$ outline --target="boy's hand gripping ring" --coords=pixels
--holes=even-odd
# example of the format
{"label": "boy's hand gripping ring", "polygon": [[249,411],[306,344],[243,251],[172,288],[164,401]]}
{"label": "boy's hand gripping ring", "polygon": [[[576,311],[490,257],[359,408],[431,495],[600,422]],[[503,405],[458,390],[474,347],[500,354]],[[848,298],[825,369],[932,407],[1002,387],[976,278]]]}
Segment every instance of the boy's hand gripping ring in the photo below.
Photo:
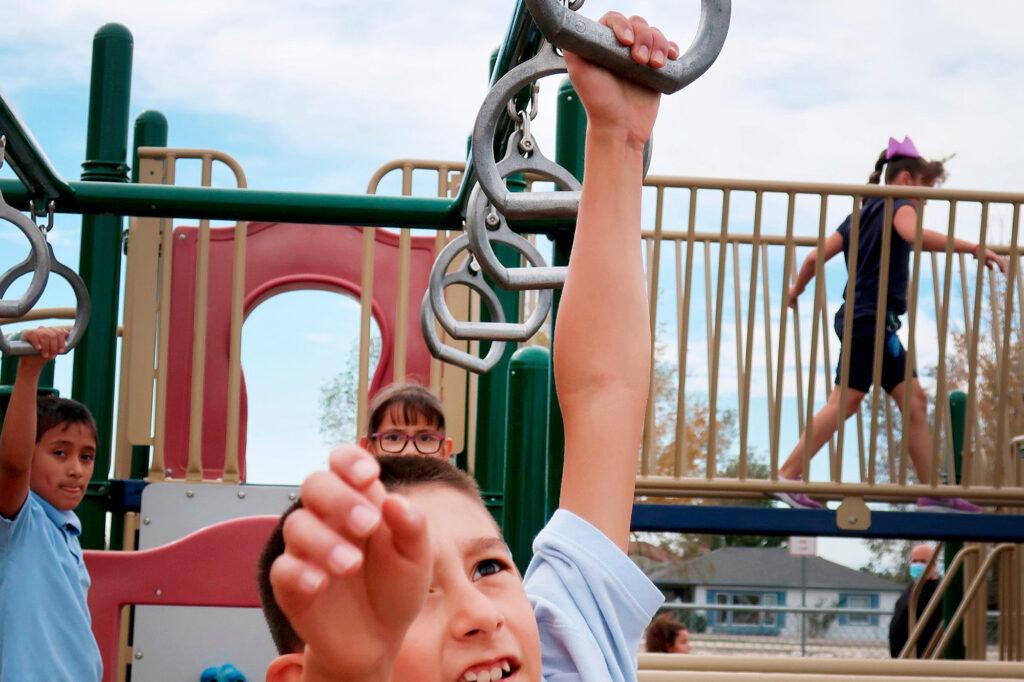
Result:
{"label": "boy's hand gripping ring", "polygon": [[[71,350],[79,343],[87,328],[91,313],[91,305],[88,290],[84,282],[77,273],[57,260],[53,253],[52,246],[44,241],[49,271],[63,278],[70,284],[76,299],[76,311],[74,323],[66,341],[66,352]],[[33,253],[26,260],[7,271],[0,279],[0,296],[2,296],[18,278],[30,272],[39,273]],[[0,332],[0,352],[6,355],[22,356],[39,354],[35,348],[25,341],[8,339],[6,335]]]}
{"label": "boy's hand gripping ring", "polygon": [[575,53],[588,60],[599,64],[625,78],[666,94],[677,92],[698,78],[710,68],[722,50],[729,29],[731,14],[731,0],[702,0],[700,20],[695,38],[686,52],[657,70],[632,61],[629,47],[621,45],[611,29],[572,11],[559,0],[525,0],[534,20],[546,39],[557,48]]}

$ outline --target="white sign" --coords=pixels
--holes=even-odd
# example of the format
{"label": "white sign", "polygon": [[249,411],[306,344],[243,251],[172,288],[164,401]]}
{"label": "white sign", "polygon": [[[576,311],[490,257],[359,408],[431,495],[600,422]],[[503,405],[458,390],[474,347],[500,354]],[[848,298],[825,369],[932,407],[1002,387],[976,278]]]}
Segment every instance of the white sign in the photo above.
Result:
{"label": "white sign", "polygon": [[789,553],[793,556],[817,556],[817,537],[791,536],[788,541]]}

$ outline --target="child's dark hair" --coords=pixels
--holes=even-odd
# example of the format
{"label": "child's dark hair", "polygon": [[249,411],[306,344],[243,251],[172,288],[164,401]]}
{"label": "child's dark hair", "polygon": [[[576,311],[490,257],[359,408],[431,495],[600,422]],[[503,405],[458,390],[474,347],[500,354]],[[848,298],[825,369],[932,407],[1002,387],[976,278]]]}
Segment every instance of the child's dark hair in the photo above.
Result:
{"label": "child's dark hair", "polygon": [[946,179],[947,175],[943,161],[930,161],[923,158],[898,155],[886,160],[887,150],[883,150],[878,158],[874,170],[869,177],[868,184],[879,184],[882,176],[882,171],[885,167],[885,183],[890,184],[902,171],[908,171],[914,177],[929,185],[940,184]]}
{"label": "child's dark hair", "polygon": [[37,443],[46,432],[55,427],[73,424],[82,424],[89,430],[94,439],[98,441],[98,431],[96,423],[89,409],[83,404],[74,400],[52,396],[38,397],[37,404],[37,426],[35,439]]}
{"label": "child's dark hair", "polygon": [[419,416],[443,432],[445,428],[445,418],[441,402],[428,388],[416,383],[401,383],[391,385],[379,391],[369,406],[368,415],[368,435],[377,432],[386,414],[390,414],[393,422],[414,423]]}
{"label": "child's dark hair", "polygon": [[663,612],[653,619],[647,629],[645,637],[645,648],[647,652],[656,653],[669,653],[679,632],[686,629],[670,612]]}
{"label": "child's dark hair", "polygon": [[[480,500],[479,487],[472,478],[446,461],[430,456],[407,455],[403,456],[382,456],[377,458],[381,470],[380,479],[387,490],[393,491],[420,485],[442,485]],[[285,545],[283,531],[285,520],[293,511],[302,508],[301,499],[291,505],[282,515],[261,554],[258,565],[258,586],[263,612],[273,640],[280,655],[302,652],[304,643],[295,631],[275,599],[270,581],[270,569],[275,559],[284,553]]]}

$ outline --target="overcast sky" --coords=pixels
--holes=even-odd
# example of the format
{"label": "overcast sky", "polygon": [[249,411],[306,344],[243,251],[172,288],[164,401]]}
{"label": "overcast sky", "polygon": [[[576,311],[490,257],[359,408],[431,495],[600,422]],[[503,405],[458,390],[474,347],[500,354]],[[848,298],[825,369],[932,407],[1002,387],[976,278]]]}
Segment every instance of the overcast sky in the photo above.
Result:
{"label": "overcast sky", "polygon": [[[77,179],[83,157],[92,35],[104,22],[117,21],[131,28],[135,41],[131,119],[147,108],[161,109],[170,121],[170,146],[219,148],[232,154],[245,167],[251,187],[362,194],[374,169],[398,157],[461,159],[476,113],[485,94],[488,57],[503,37],[514,4],[508,0],[459,1],[442,3],[332,0],[178,0],[174,3],[152,0],[6,0],[0,47],[0,89],[21,114],[62,175]],[[910,134],[926,156],[957,155],[950,165],[950,187],[1015,190],[1024,185],[1015,126],[1024,96],[1019,81],[1024,54],[1020,35],[1024,6],[1012,0],[967,3],[952,0],[858,1],[735,0],[729,38],[718,62],[699,81],[663,102],[651,172],[659,174],[850,182],[864,182],[888,136]],[[306,460],[266,466],[263,480],[297,479],[324,456],[316,425],[318,386],[342,369],[353,334],[356,305],[324,294],[289,294],[265,303],[246,325],[246,368],[252,407],[250,449],[273,461],[283,447],[317,453]],[[590,0],[582,11],[592,18],[613,7],[645,15],[685,46],[694,32],[700,3],[638,1],[625,6]],[[542,82],[541,114],[536,123],[541,148],[553,153],[553,96],[561,75]],[[59,259],[76,265],[79,219],[63,216],[53,236]],[[307,347],[285,368],[262,362],[270,353],[283,353],[279,340],[282,328]],[[21,259],[20,242],[7,231],[0,241],[0,266]],[[68,294],[56,285],[43,302],[64,303]],[[322,314],[328,303],[337,307],[337,317]],[[267,426],[276,422],[287,421],[288,431]]]}

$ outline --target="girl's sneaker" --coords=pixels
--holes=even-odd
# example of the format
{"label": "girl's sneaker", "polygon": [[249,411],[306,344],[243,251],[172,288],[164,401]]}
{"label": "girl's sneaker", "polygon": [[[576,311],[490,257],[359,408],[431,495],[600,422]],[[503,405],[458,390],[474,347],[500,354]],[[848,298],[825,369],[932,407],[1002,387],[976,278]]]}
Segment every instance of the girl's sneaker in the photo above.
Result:
{"label": "girl's sneaker", "polygon": [[[793,508],[798,509],[806,509],[819,510],[826,507],[804,493],[774,492],[770,494],[773,498],[781,501]],[[780,476],[778,480],[791,482],[791,479],[787,479]]]}
{"label": "girl's sneaker", "polygon": [[984,512],[981,507],[961,498],[957,497],[942,498],[936,497],[919,497],[916,502],[918,510],[923,511],[949,512],[958,513],[976,514]]}

